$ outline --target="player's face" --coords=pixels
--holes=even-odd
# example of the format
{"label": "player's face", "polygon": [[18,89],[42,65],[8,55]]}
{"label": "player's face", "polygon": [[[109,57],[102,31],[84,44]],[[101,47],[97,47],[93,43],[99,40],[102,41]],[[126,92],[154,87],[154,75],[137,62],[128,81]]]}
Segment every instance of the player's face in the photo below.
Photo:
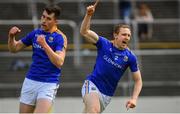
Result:
{"label": "player's face", "polygon": [[117,34],[115,34],[115,43],[118,48],[123,49],[127,48],[128,46],[129,40],[130,42],[131,32],[129,28],[120,28],[119,33]]}
{"label": "player's face", "polygon": [[52,30],[55,25],[56,27],[57,21],[54,17],[54,13],[49,14],[45,11],[44,11],[41,17],[41,27],[44,31],[51,32],[51,30]]}

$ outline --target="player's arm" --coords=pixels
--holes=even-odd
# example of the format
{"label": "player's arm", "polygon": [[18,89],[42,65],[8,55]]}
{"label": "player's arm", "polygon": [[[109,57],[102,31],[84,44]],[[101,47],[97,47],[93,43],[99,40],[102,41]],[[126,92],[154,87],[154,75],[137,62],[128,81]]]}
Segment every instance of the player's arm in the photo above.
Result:
{"label": "player's arm", "polygon": [[134,82],[135,82],[134,85],[133,93],[131,98],[127,103],[126,105],[127,109],[136,107],[136,104],[137,100],[142,88],[142,80],[140,70],[137,71],[132,73]]}
{"label": "player's arm", "polygon": [[81,25],[80,32],[82,36],[84,36],[85,39],[91,43],[95,44],[98,40],[99,37],[98,36],[94,31],[90,30],[90,24],[93,13],[94,15],[95,9],[96,7],[99,1],[100,0],[96,0],[95,4],[93,5],[88,6],[86,12],[86,14]]}
{"label": "player's arm", "polygon": [[8,37],[8,48],[10,52],[15,53],[25,48],[27,46],[23,44],[21,40],[16,41],[16,39],[15,38],[18,33],[22,31],[17,27],[12,27],[9,32]]}
{"label": "player's arm", "polygon": [[[65,41],[65,45],[63,49],[61,50],[63,51],[58,51],[54,52],[48,44],[47,44],[43,35],[39,35],[37,39],[37,42],[42,46],[49,58],[52,63],[58,68],[59,68],[63,65],[65,57],[67,44],[67,41]],[[65,38],[64,38],[65,40],[67,39]]]}

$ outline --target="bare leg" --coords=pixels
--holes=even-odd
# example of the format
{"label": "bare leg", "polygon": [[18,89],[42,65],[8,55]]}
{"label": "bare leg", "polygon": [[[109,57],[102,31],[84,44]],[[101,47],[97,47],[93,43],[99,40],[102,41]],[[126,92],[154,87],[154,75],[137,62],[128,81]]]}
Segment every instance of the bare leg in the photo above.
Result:
{"label": "bare leg", "polygon": [[40,98],[42,99],[38,99],[36,105],[36,107],[34,113],[47,113],[51,110],[52,102],[51,100],[47,99]]}
{"label": "bare leg", "polygon": [[24,103],[20,103],[20,110],[19,108],[20,111],[18,112],[23,113],[33,113],[35,108],[34,106],[25,104]]}
{"label": "bare leg", "polygon": [[94,113],[92,114],[99,114],[100,112],[100,106],[99,95],[97,93],[93,92],[90,93],[85,95],[84,98],[84,105],[85,103],[84,113],[90,114]]}

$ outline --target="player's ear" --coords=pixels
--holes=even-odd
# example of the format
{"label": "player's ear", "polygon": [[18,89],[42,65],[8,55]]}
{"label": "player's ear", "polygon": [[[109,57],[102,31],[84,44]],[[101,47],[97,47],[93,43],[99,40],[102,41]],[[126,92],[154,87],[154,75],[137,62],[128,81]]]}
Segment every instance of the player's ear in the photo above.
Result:
{"label": "player's ear", "polygon": [[113,33],[114,40],[115,39],[116,39],[118,35],[117,33]]}
{"label": "player's ear", "polygon": [[56,19],[55,18],[55,23],[58,24],[58,20]]}

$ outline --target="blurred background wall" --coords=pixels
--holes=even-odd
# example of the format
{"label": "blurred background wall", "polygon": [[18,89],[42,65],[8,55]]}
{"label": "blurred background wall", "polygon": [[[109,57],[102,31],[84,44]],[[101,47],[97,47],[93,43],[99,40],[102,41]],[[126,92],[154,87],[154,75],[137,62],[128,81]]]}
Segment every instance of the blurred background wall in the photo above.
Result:
{"label": "blurred background wall", "polygon": [[[112,39],[112,32],[114,24],[123,23],[127,23],[131,25],[133,29],[132,37],[130,47],[138,57],[144,83],[140,98],[140,105],[135,112],[169,112],[165,110],[169,108],[176,112],[180,112],[175,106],[180,106],[179,100],[180,92],[180,0],[101,0],[92,19],[92,29],[102,36],[106,36],[108,39]],[[20,93],[21,85],[24,79],[26,73],[31,63],[31,46],[18,54],[11,54],[8,50],[7,46],[8,32],[10,28],[15,25],[21,28],[23,32],[17,37],[21,38],[33,29],[38,27],[41,14],[44,7],[49,4],[56,4],[62,7],[62,14],[59,21],[59,28],[67,35],[68,41],[68,51],[63,68],[61,80],[62,82],[57,94],[57,98],[64,99],[64,102],[69,102],[68,99],[73,102],[71,99],[72,97],[81,106],[81,87],[86,76],[86,75],[92,71],[96,55],[96,48],[86,42],[79,34],[79,30],[85,11],[86,6],[92,3],[92,0],[4,0],[0,0],[0,79],[0,107],[8,107],[6,103],[15,104],[16,109],[11,108],[13,112],[18,110],[18,103],[17,101]],[[112,104],[117,102],[113,100],[110,106],[118,110],[118,107],[123,105],[122,101],[131,95],[133,82],[129,71],[127,71],[119,83],[118,88],[115,95],[115,99],[119,99],[120,104],[114,105]],[[150,21],[137,19],[138,14],[138,9],[141,4],[146,4],[148,7],[153,17]],[[121,3],[125,1],[130,3],[130,14],[128,18],[123,17],[123,7]],[[142,28],[139,28],[141,24],[146,24],[145,30],[149,31],[142,34],[139,33]],[[159,108],[154,104],[158,104],[169,107],[163,110],[163,108]],[[12,112],[4,108],[0,108],[0,112]],[[154,106],[154,110],[149,108],[141,108],[141,106],[149,107],[150,106]],[[168,101],[171,100],[169,104],[164,103],[164,101]],[[148,103],[148,101],[156,101],[154,102]],[[58,103],[54,106],[57,107]],[[56,100],[60,102],[62,100]],[[111,109],[110,107],[107,111]],[[54,110],[60,109],[58,108]]]}

